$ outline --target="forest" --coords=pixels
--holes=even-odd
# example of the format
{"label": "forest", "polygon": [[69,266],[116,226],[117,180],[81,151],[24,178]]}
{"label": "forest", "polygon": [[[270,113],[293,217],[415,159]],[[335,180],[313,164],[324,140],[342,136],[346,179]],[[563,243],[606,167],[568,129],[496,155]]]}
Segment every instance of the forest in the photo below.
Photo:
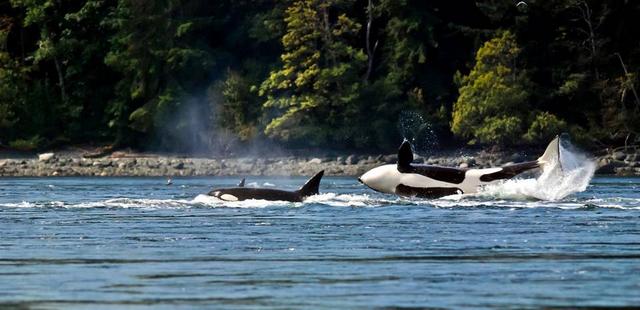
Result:
{"label": "forest", "polygon": [[640,63],[640,1],[622,0],[491,0],[485,1],[401,0],[0,0],[0,148],[27,150],[84,144],[164,150],[205,151],[264,141],[292,148],[324,148],[366,150],[392,150],[404,136],[402,119],[418,123],[413,138],[426,134],[441,145],[522,146],[542,144],[559,132],[567,132],[582,145],[591,148],[639,144],[640,140],[640,99],[638,95]]}

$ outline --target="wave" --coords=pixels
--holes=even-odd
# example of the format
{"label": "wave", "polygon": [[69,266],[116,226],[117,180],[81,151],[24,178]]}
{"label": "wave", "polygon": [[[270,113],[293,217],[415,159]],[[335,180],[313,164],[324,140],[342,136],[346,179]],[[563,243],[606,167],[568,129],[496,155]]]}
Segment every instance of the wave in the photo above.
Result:
{"label": "wave", "polygon": [[[579,209],[611,208],[640,210],[640,198],[629,198],[611,197],[607,198],[577,197],[554,201],[533,199],[529,197],[528,199],[499,198],[495,195],[490,195],[486,193],[470,195],[457,195],[449,196],[438,199],[422,199],[402,198],[389,195],[373,194],[347,194],[326,193],[309,197],[303,203],[297,202],[254,200],[250,200],[231,202],[223,201],[211,196],[199,195],[192,199],[142,199],[120,198],[88,202],[40,201],[30,202],[26,201],[15,203],[0,203],[0,208],[103,208],[126,209],[177,209],[200,208],[273,208],[277,207],[294,208],[312,207],[363,208],[400,207],[449,208],[485,208],[508,209],[538,208]],[[504,192],[499,193],[505,197]]]}

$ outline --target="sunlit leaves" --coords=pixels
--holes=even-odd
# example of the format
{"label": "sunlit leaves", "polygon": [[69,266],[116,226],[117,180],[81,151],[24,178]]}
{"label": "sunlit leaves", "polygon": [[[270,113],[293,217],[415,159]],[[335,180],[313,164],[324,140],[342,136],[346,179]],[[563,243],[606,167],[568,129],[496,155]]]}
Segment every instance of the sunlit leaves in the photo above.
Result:
{"label": "sunlit leaves", "polygon": [[351,41],[360,31],[362,25],[343,13],[331,17],[330,12],[339,9],[340,5],[350,1],[331,1],[305,0],[293,2],[286,11],[285,20],[287,28],[282,38],[284,52],[281,56],[282,66],[277,70],[272,71],[260,87],[259,94],[267,98],[263,107],[270,109],[276,109],[280,115],[272,119],[266,127],[265,132],[271,136],[285,141],[306,138],[312,143],[326,143],[327,138],[336,127],[348,127],[349,114],[358,109],[353,107],[358,104],[358,97],[361,87],[360,76],[367,58],[362,50],[351,45]]}
{"label": "sunlit leaves", "polygon": [[515,143],[525,128],[523,123],[528,107],[528,88],[530,83],[524,71],[518,72],[516,66],[516,61],[519,51],[514,35],[505,31],[499,36],[485,43],[477,52],[475,66],[468,76],[461,78],[460,95],[454,106],[451,128],[454,133],[468,139],[473,143]]}

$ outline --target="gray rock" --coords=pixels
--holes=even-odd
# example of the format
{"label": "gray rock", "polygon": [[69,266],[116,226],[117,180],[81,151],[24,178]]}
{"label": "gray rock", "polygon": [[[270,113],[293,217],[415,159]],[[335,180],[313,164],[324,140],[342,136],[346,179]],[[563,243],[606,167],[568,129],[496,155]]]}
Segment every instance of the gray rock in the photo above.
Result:
{"label": "gray rock", "polygon": [[238,160],[239,165],[240,164],[243,164],[248,165],[246,164],[253,165],[256,161],[256,160],[252,158],[242,158]]}
{"label": "gray rock", "polygon": [[638,156],[639,158],[638,154],[630,154],[626,156],[625,161],[630,162],[634,162],[638,161]]}
{"label": "gray rock", "polygon": [[383,157],[382,161],[389,164],[398,162],[397,161],[397,154],[391,154]]}
{"label": "gray rock", "polygon": [[419,155],[415,154],[414,153],[414,158],[413,162],[416,163],[420,164],[421,163],[425,163],[425,162],[427,159]]}
{"label": "gray rock", "polygon": [[184,168],[184,164],[183,162],[179,162],[175,164],[174,164],[173,168],[179,170],[185,169]]}
{"label": "gray rock", "polygon": [[519,162],[524,162],[526,160],[525,156],[519,153],[514,153],[510,156],[509,161],[510,161],[518,163]]}
{"label": "gray rock", "polygon": [[42,162],[47,162],[54,159],[55,157],[55,153],[51,152],[47,153],[43,153],[38,155],[38,160]]}
{"label": "gray rock", "polygon": [[631,176],[635,174],[635,169],[630,167],[620,167],[615,169],[616,175],[621,176]]}
{"label": "gray rock", "polygon": [[343,158],[345,157],[339,156],[336,159],[336,163],[340,165],[342,165],[346,164],[346,160]]}
{"label": "gray rock", "polygon": [[457,161],[461,164],[466,164],[466,166],[467,168],[475,165],[476,164],[476,160],[472,157],[465,156],[461,158]]}
{"label": "gray rock", "polygon": [[350,165],[354,165],[355,164],[359,161],[358,156],[354,155],[349,155],[346,159],[346,164]]}
{"label": "gray rock", "polygon": [[318,158],[314,158],[310,160],[306,163],[311,164],[320,164],[322,163],[322,159]]}
{"label": "gray rock", "polygon": [[623,152],[621,151],[617,151],[612,154],[612,157],[613,159],[621,161],[625,159],[627,155]]}
{"label": "gray rock", "polygon": [[112,161],[110,160],[101,160],[97,161],[94,161],[92,165],[94,167],[98,167],[102,168],[109,167],[112,165]]}

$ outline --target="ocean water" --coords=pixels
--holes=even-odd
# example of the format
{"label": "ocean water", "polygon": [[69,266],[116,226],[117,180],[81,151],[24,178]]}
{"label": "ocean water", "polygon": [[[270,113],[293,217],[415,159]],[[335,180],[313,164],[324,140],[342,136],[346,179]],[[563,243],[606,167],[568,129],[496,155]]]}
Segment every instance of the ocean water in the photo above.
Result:
{"label": "ocean water", "polygon": [[[432,307],[439,308],[516,308],[626,306],[640,306],[640,178],[595,178],[568,190],[557,184],[543,189],[537,180],[510,181],[477,194],[430,200],[400,198],[371,191],[352,178],[324,177],[319,194],[302,203],[251,201],[227,203],[203,195],[213,187],[234,186],[240,178],[176,178],[170,187],[163,178],[0,178],[0,308],[43,309],[71,309],[330,308]],[[294,190],[306,179],[247,177],[248,186],[275,186]]]}

